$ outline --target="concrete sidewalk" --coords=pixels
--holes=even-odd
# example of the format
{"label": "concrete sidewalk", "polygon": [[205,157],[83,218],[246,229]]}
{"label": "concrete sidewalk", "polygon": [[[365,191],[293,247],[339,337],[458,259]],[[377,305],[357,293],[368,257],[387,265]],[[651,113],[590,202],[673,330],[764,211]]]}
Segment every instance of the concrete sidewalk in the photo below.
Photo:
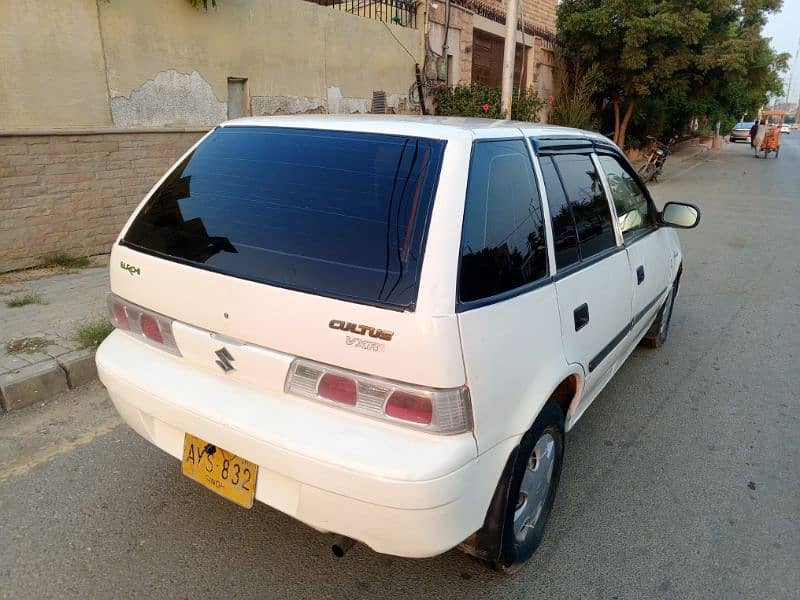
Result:
{"label": "concrete sidewalk", "polygon": [[[108,289],[107,256],[94,260],[94,267],[63,271],[51,269],[24,271],[0,275],[0,405],[5,412],[47,400],[68,389],[80,386],[96,378],[93,349],[85,349],[77,338],[78,331],[83,325],[102,322],[106,315],[105,300]],[[7,303],[26,298],[36,302],[10,308]]]}

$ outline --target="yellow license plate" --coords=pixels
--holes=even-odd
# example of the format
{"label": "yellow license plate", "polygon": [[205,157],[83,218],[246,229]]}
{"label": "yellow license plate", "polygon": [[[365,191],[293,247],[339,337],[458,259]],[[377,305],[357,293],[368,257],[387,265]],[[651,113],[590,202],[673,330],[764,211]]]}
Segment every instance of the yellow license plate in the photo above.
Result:
{"label": "yellow license plate", "polygon": [[190,434],[185,433],[182,466],[182,473],[192,479],[229,500],[246,508],[251,508],[253,504],[258,466],[250,462]]}

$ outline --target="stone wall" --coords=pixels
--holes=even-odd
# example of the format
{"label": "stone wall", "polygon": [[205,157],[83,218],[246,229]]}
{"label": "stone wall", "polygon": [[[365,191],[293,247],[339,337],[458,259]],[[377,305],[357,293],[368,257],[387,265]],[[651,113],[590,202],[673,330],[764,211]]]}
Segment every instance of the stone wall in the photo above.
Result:
{"label": "stone wall", "polygon": [[0,273],[40,264],[41,257],[50,253],[65,252],[75,257],[106,253],[133,209],[173,162],[204,134],[205,130],[149,131],[88,130],[74,133],[47,132],[0,134]]}

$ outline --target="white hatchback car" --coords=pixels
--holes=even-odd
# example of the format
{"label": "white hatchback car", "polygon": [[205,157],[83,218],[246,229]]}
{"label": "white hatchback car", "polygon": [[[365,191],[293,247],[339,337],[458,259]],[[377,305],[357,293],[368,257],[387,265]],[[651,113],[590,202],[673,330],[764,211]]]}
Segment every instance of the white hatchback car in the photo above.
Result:
{"label": "white hatchback car", "polygon": [[121,416],[142,436],[182,462],[182,473],[244,507],[260,500],[317,529],[342,535],[333,549],[340,554],[356,539],[380,553],[426,558],[459,546],[496,568],[513,572],[539,546],[554,499],[563,460],[565,431],[570,429],[641,340],[656,347],[665,341],[682,268],[682,254],[674,227],[694,228],[700,217],[697,207],[669,202],[660,213],[620,150],[598,134],[557,127],[477,119],[305,116],[239,119],[215,128],[172,167],[133,213],[112,249],[110,315],[116,328],[96,353],[99,374]]}

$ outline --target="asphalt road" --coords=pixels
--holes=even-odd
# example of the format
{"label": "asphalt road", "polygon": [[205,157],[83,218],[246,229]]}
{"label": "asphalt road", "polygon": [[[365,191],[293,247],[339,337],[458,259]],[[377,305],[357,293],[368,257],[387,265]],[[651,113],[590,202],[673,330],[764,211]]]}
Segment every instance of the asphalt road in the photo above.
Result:
{"label": "asphalt road", "polygon": [[661,203],[669,199],[697,202],[704,213],[700,228],[682,233],[686,269],[667,345],[658,351],[638,349],[568,437],[565,470],[545,542],[527,568],[511,578],[492,573],[456,550],[427,561],[382,556],[358,545],[342,560],[330,555],[329,538],[264,505],[243,511],[181,476],[178,463],[144,442],[117,420],[99,384],[72,393],[47,406],[0,417],[0,598],[99,598],[122,597],[177,598],[352,598],[356,597],[501,598],[798,598],[800,593],[800,368],[800,267],[797,260],[800,231],[800,132],[784,137],[780,159],[755,160],[744,143],[672,167],[669,179],[652,188]]}

